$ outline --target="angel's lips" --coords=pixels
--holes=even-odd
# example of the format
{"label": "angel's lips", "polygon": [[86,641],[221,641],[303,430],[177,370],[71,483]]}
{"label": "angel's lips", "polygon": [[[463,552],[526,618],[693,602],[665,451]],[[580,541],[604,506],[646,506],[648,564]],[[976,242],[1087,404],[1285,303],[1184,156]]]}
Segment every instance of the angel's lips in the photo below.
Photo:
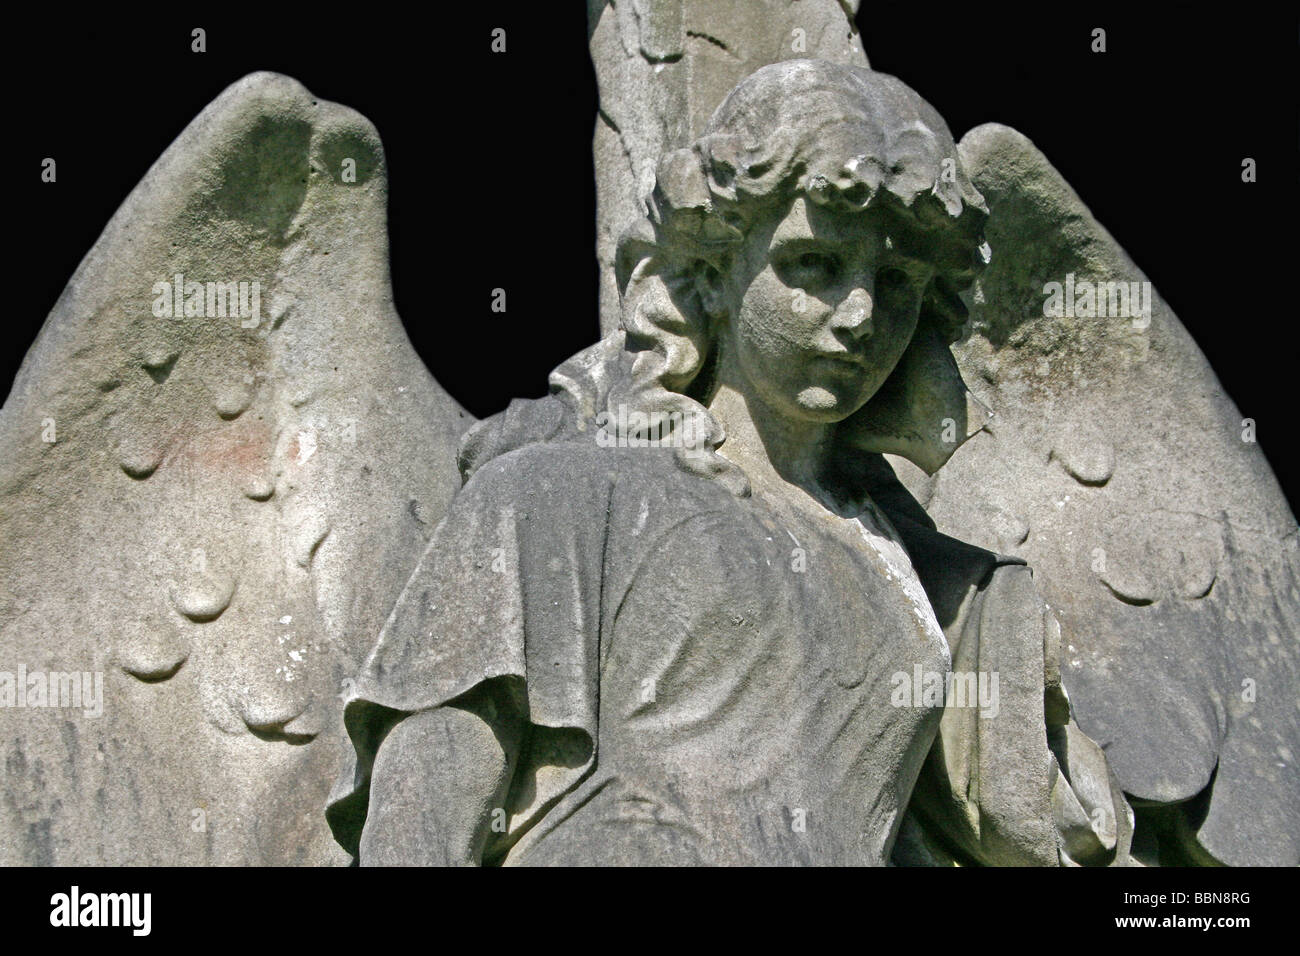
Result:
{"label": "angel's lips", "polygon": [[832,362],[842,365],[851,366],[864,370],[868,365],[866,354],[845,351],[843,352],[818,352],[814,354],[815,359]]}

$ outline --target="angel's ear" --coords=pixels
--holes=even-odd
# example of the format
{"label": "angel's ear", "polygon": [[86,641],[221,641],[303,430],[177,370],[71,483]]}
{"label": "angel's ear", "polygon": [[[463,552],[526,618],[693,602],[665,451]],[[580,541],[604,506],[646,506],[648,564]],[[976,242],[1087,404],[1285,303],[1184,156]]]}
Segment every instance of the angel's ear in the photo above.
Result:
{"label": "angel's ear", "polygon": [[728,313],[728,297],[724,280],[718,268],[701,258],[695,262],[690,271],[693,282],[693,291],[698,300],[702,312],[710,319],[720,319]]}
{"label": "angel's ear", "polygon": [[968,391],[940,329],[935,324],[922,323],[891,375],[872,399],[841,426],[841,436],[854,448],[863,451],[897,454],[908,459],[929,474],[934,474],[966,440],[984,427],[992,413]]}

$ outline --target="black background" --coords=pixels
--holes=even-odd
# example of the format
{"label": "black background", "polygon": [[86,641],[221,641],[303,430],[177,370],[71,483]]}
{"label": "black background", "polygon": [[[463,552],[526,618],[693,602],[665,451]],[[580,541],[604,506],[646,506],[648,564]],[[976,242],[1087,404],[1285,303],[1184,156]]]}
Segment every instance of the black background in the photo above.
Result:
{"label": "black background", "polygon": [[[390,226],[395,297],[412,339],[434,376],[478,417],[503,408],[511,397],[543,395],[548,371],[597,336],[593,169],[590,148],[596,97],[582,0],[433,6],[422,14],[345,8],[260,9],[250,18],[197,14],[71,16],[55,6],[9,37],[10,106],[19,116],[4,160],[19,203],[12,226],[20,232],[0,380],[5,391],[50,308],[114,211],[179,131],[228,84],[254,69],[271,69],[299,78],[315,95],[356,108],[375,123],[384,139],[390,174]],[[1245,417],[1257,419],[1259,439],[1293,504],[1300,499],[1300,469],[1290,458],[1300,337],[1296,330],[1297,120],[1296,17],[1279,5],[1199,6],[1030,8],[1026,11],[867,1],[857,19],[871,66],[900,77],[936,106],[958,138],[974,125],[993,120],[1016,127],[1039,146],[1150,278],[1196,339]],[[40,183],[40,161],[49,155],[58,161],[58,183]],[[489,296],[496,286],[508,290],[508,313],[491,313]],[[207,53],[190,53],[190,29],[207,29]],[[490,30],[507,29],[507,54],[490,52]],[[1092,28],[1107,29],[1108,53],[1090,52]],[[1259,182],[1241,182],[1241,161],[1256,158]]]}
{"label": "black background", "polygon": [[[926,868],[769,870],[735,867],[721,876],[709,869],[566,869],[563,874],[489,871],[481,877],[447,869],[165,868],[126,870],[48,868],[22,871],[0,899],[6,944],[31,943],[22,952],[89,951],[107,944],[129,952],[152,943],[166,946],[259,952],[272,945],[305,954],[402,951],[409,946],[435,950],[474,934],[494,948],[544,948],[543,934],[567,948],[636,952],[693,948],[742,953],[773,951],[775,939],[803,939],[813,946],[839,937],[845,945],[925,953],[960,940],[996,951],[1027,949],[1119,939],[1184,948],[1191,938],[1225,951],[1262,948],[1294,926],[1292,872],[1285,869],[1065,869],[1050,876],[1035,868],[986,868],[963,872]],[[76,884],[80,893],[151,892],[152,933],[137,939],[127,928],[51,928],[51,897]],[[1249,928],[1143,929],[1116,926],[1116,917],[1248,917]],[[1250,902],[1153,906],[1124,901],[1126,894],[1246,893]]]}

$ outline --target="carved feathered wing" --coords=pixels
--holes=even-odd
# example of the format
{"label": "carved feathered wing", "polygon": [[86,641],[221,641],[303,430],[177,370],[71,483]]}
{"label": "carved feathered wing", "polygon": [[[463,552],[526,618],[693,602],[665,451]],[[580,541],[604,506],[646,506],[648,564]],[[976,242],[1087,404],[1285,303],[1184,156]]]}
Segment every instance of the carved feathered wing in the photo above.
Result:
{"label": "carved feathered wing", "polygon": [[[51,312],[0,414],[0,671],[8,672],[12,705],[0,709],[5,772],[0,794],[0,863],[318,863],[346,860],[327,832],[321,810],[342,754],[341,698],[458,483],[454,449],[472,419],[436,384],[411,347],[392,303],[387,254],[385,162],[375,128],[354,111],[319,100],[287,77],[259,72],[231,86],[184,130],[117,212]],[[102,716],[86,716],[84,707],[40,706],[36,693],[52,672],[102,673]],[[224,305],[210,283],[238,283]],[[182,316],[169,317],[179,274]]]}
{"label": "carved feathered wing", "polygon": [[1012,129],[991,123],[971,131],[960,143],[961,162],[991,209],[986,233],[993,259],[973,295],[970,332],[954,349],[964,380],[995,417],[931,479],[900,459],[895,468],[944,533],[1026,559],[1063,626],[1063,675],[1080,727],[1101,746],[1140,815],[1135,855],[1148,861],[1296,865],[1300,860],[1300,697],[1300,564],[1296,521],[1258,446],[1200,350],[1165,302],[1152,289],[1150,317],[1046,317],[1047,283],[1072,281],[1075,298],[1084,295],[1080,282],[1144,283],[1147,279],[1030,141]]}

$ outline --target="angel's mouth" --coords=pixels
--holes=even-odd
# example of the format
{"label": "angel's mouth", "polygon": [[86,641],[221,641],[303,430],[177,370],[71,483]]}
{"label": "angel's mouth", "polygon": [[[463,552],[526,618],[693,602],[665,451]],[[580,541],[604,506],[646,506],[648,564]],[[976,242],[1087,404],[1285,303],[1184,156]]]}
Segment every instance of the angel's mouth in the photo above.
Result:
{"label": "angel's mouth", "polygon": [[851,365],[860,368],[866,368],[868,364],[866,355],[860,352],[816,352],[816,359],[835,362],[841,364]]}

